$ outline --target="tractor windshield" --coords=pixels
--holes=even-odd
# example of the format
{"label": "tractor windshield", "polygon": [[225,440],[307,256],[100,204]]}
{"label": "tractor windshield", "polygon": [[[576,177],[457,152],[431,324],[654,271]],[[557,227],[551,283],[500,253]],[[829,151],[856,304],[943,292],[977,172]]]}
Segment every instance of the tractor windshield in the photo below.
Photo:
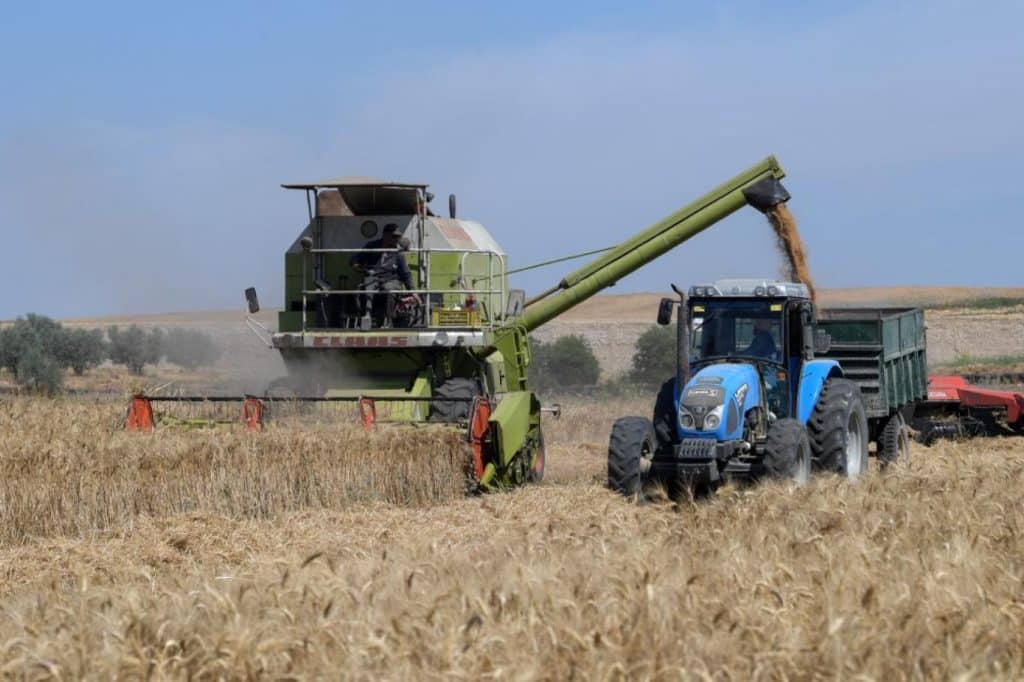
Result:
{"label": "tractor windshield", "polygon": [[738,358],[761,359],[776,363],[783,363],[783,305],[778,301],[759,299],[712,298],[695,300],[691,303],[691,315],[692,325],[690,359],[694,362],[719,359]]}

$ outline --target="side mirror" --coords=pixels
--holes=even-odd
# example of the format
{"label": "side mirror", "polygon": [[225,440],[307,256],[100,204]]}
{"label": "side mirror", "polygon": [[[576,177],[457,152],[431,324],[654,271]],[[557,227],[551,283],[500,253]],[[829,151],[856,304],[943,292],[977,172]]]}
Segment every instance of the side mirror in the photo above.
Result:
{"label": "side mirror", "polygon": [[506,318],[515,318],[521,316],[525,307],[526,295],[525,290],[519,289],[513,289],[509,291],[506,313]]}
{"label": "side mirror", "polygon": [[832,335],[822,329],[817,329],[814,338],[814,348],[815,354],[824,354],[830,352],[832,341]]}
{"label": "side mirror", "polygon": [[456,195],[453,193],[449,195],[449,214],[451,219],[456,219]]}
{"label": "side mirror", "polygon": [[662,298],[659,304],[657,319],[657,325],[666,326],[671,322],[673,310],[675,303],[672,299],[666,298]]}
{"label": "side mirror", "polygon": [[259,312],[260,308],[255,287],[250,287],[245,290],[245,294],[249,314],[255,314]]}

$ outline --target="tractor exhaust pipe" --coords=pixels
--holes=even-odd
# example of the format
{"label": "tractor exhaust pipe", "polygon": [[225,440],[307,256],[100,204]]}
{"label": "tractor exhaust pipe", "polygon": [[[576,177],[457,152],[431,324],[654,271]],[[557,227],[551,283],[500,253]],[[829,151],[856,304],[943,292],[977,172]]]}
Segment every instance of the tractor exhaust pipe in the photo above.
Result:
{"label": "tractor exhaust pipe", "polygon": [[686,295],[674,283],[670,285],[679,298],[677,317],[677,358],[676,367],[678,383],[678,389],[680,393],[690,380],[690,372],[689,355],[690,351],[689,328],[687,316],[687,306]]}

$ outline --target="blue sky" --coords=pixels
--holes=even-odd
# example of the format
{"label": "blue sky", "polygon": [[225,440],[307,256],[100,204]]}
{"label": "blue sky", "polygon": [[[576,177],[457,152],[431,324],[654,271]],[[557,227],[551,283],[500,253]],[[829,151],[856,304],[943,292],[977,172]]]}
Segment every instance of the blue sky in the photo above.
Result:
{"label": "blue sky", "polygon": [[[768,154],[776,153],[789,173],[788,183],[818,284],[828,287],[878,285],[1022,285],[1021,159],[1024,155],[1024,2],[937,2],[777,3],[425,3],[10,3],[0,11],[0,230],[5,257],[0,269],[0,319],[34,311],[61,317],[239,307],[243,288],[256,284],[268,306],[281,301],[282,253],[305,221],[303,197],[277,188],[281,182],[360,173],[430,182],[439,197],[458,192],[461,215],[484,221],[519,265],[619,241]],[[778,264],[762,217],[747,210],[618,284],[616,292],[652,290],[716,277],[774,275]],[[528,273],[517,284],[536,291],[556,280],[569,266]]]}

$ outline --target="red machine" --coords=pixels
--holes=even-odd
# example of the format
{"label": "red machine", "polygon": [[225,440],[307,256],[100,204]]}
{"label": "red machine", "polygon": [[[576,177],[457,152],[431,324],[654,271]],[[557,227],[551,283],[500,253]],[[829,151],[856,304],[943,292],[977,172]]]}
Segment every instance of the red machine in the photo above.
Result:
{"label": "red machine", "polygon": [[1024,393],[982,388],[969,384],[965,378],[958,376],[931,376],[928,383],[928,400],[918,405],[915,412],[914,425],[919,432],[919,440],[926,445],[930,445],[940,438],[956,439],[983,436],[1016,435],[1024,434]]}

